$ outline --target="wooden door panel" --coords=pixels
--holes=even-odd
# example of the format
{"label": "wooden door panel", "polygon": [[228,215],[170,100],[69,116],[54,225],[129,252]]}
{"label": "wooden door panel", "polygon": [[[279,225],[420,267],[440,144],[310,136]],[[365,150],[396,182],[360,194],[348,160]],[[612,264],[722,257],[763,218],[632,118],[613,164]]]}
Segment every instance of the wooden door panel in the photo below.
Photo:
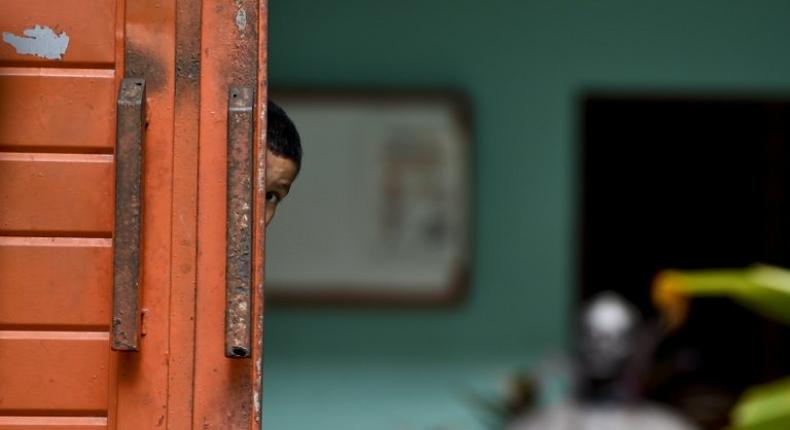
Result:
{"label": "wooden door panel", "polygon": [[14,68],[0,68],[0,149],[5,151],[98,152],[111,153],[114,147],[115,117],[115,82],[113,70],[86,71],[81,69],[50,69],[47,76],[39,76],[40,69]]}
{"label": "wooden door panel", "polygon": [[34,154],[0,153],[0,234],[56,235],[109,237],[112,231],[113,217],[114,174],[112,156],[92,154]]}
{"label": "wooden door panel", "polygon": [[101,430],[107,428],[107,419],[103,417],[34,417],[0,416],[0,430]]}
{"label": "wooden door panel", "polygon": [[110,239],[94,238],[50,238],[0,237],[0,317],[0,327],[7,327],[32,329],[59,326],[71,329],[96,329],[107,330],[110,320],[111,286],[112,280],[112,243]]}
{"label": "wooden door panel", "polygon": [[[26,37],[25,30],[47,27],[52,30],[54,37],[68,37],[68,42],[61,58],[56,62],[49,58],[28,54],[19,54],[14,46],[7,41],[8,37],[4,35],[0,48],[0,63],[5,65],[26,64],[41,66],[62,67],[66,65],[91,65],[114,64],[115,58],[116,0],[0,0],[0,10],[14,12],[0,14],[0,30],[21,37]],[[56,43],[65,43],[65,39],[59,39]]]}
{"label": "wooden door panel", "polygon": [[0,402],[0,415],[7,415],[11,412],[23,415],[43,411],[56,415],[102,415],[106,413],[108,398],[109,339],[107,332],[29,331],[0,331]]}

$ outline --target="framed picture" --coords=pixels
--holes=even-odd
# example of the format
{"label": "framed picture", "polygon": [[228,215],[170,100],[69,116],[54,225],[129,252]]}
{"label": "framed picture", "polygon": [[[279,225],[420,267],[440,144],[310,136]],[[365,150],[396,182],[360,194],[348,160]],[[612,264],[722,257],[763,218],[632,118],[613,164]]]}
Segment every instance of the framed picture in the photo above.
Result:
{"label": "framed picture", "polygon": [[462,96],[448,92],[356,91],[272,91],[269,97],[287,111],[299,130],[304,151],[301,171],[288,198],[278,208],[277,216],[267,232],[267,297],[275,303],[318,304],[373,304],[432,305],[456,303],[462,299],[468,283],[470,236],[470,125],[467,104]]}

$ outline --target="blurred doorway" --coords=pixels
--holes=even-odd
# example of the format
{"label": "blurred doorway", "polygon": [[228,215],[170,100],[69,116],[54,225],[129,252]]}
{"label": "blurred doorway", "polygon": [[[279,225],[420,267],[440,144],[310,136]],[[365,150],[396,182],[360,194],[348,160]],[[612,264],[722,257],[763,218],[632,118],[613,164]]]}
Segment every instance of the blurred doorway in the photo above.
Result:
{"label": "blurred doorway", "polygon": [[[740,97],[616,96],[590,94],[582,99],[582,130],[579,298],[583,299],[603,290],[615,290],[636,304],[648,319],[656,316],[649,301],[649,286],[654,273],[665,268],[688,268],[739,267],[762,262],[790,267],[790,100]],[[662,342],[646,389],[649,396],[673,405],[707,427],[715,428],[725,422],[731,404],[745,387],[790,373],[789,330],[725,300],[711,299],[694,302],[690,320],[681,332]]]}

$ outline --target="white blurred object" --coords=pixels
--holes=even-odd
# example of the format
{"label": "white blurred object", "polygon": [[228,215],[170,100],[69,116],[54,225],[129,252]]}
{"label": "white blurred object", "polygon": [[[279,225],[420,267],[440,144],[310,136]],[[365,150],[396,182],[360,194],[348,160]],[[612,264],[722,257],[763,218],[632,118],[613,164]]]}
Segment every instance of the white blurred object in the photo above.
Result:
{"label": "white blurred object", "polygon": [[642,319],[638,311],[629,303],[615,293],[607,291],[596,296],[587,304],[582,312],[579,343],[579,357],[581,361],[582,371],[587,377],[596,379],[615,378],[625,369],[635,353],[635,336]]}
{"label": "white blurred object", "polygon": [[652,404],[624,405],[585,405],[567,404],[530,415],[515,423],[509,430],[696,430],[696,428],[667,409]]}
{"label": "white blurred object", "polygon": [[642,321],[641,315],[633,305],[614,292],[606,291],[597,295],[583,306],[580,317],[575,360],[569,374],[573,375],[574,395],[563,402],[528,414],[514,423],[508,430],[696,430],[696,427],[669,409],[638,398],[638,391],[633,389],[634,367],[642,357],[639,350],[645,346],[637,341]]}

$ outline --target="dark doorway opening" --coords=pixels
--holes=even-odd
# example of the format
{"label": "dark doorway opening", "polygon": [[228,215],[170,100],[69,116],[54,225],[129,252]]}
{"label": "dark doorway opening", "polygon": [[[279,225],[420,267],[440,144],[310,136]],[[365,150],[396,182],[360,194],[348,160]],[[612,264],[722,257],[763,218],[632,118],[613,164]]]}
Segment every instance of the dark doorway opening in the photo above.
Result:
{"label": "dark doorway opening", "polygon": [[[637,305],[647,319],[656,317],[650,301],[649,287],[655,272],[667,268],[698,268],[743,267],[759,262],[790,266],[790,100],[731,97],[672,97],[587,95],[582,102],[582,188],[579,296],[583,300],[602,290],[615,290]],[[654,399],[675,405],[707,428],[721,428],[734,401],[747,386],[790,374],[790,330],[724,299],[694,300],[691,317],[683,329],[660,345],[646,393]]]}

